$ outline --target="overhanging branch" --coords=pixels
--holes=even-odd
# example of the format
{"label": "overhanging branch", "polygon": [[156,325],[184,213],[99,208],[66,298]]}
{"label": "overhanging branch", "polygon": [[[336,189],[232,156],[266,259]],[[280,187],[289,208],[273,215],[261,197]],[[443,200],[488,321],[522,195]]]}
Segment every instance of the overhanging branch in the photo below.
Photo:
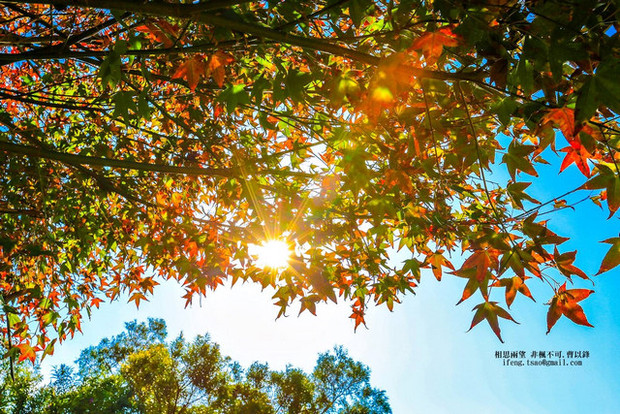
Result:
{"label": "overhanging branch", "polygon": [[0,150],[7,152],[33,157],[59,161],[73,165],[86,165],[107,167],[133,170],[185,175],[202,176],[229,177],[241,176],[244,172],[253,175],[267,175],[290,176],[309,178],[316,177],[312,174],[292,171],[271,169],[253,170],[247,167],[219,168],[188,167],[146,163],[132,161],[64,153],[32,146],[23,145],[0,141]]}
{"label": "overhanging branch", "polygon": [[[11,0],[6,3],[42,4],[110,10],[118,10],[142,14],[157,17],[169,17],[193,21],[227,29],[261,38],[269,39],[281,43],[352,59],[357,62],[372,66],[379,66],[381,59],[376,56],[337,45],[323,39],[304,37],[283,32],[267,27],[238,20],[234,20],[215,13],[205,13],[205,11],[220,9],[244,2],[240,1],[217,0],[198,4],[175,4],[155,2],[146,3],[122,0],[30,0],[18,2]],[[402,72],[409,76],[447,80],[480,80],[481,75],[474,73],[453,73],[420,68],[409,67],[403,65]]]}

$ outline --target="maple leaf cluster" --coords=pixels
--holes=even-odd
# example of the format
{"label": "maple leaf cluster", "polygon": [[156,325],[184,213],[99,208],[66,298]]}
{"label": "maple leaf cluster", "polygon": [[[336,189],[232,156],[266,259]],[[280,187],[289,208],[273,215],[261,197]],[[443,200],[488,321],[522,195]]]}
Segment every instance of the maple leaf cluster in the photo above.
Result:
{"label": "maple leaf cluster", "polygon": [[[115,2],[113,11],[105,2],[58,0],[53,8],[35,1],[9,2],[0,11],[0,100],[0,294],[2,329],[9,355],[32,361],[81,329],[81,320],[103,302],[125,297],[139,306],[162,280],[174,279],[184,287],[186,303],[228,282],[251,281],[272,289],[279,317],[295,305],[314,314],[320,302],[350,302],[354,327],[365,324],[365,310],[372,304],[392,307],[416,289],[425,274],[465,284],[458,304],[478,297],[471,329],[484,319],[501,341],[499,319],[514,320],[508,310],[520,294],[533,300],[539,289],[549,289],[548,329],[563,315],[577,324],[590,326],[579,303],[592,292],[565,285],[591,281],[591,273],[578,268],[578,253],[561,248],[568,239],[555,233],[548,218],[559,210],[574,208],[580,194],[600,206],[613,222],[620,207],[620,152],[617,8],[616,2],[503,2],[491,5],[475,2],[239,2]],[[273,239],[284,239],[293,253],[286,269],[258,267],[249,246]],[[538,200],[535,196],[542,165],[556,166],[561,179],[574,170],[579,177],[570,191]],[[620,266],[620,239],[611,224],[598,275]],[[464,257],[460,268],[452,263],[455,253]]]}

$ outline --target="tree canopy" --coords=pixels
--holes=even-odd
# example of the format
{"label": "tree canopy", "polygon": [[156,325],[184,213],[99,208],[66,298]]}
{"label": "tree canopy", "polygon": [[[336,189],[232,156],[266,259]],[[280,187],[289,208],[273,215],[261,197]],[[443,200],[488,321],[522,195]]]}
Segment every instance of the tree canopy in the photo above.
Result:
{"label": "tree canopy", "polygon": [[370,386],[370,370],[363,364],[352,359],[342,347],[336,347],[333,351],[320,354],[311,375],[288,365],[284,371],[272,371],[267,364],[256,362],[246,369],[221,354],[219,346],[211,341],[208,335],[199,336],[189,343],[181,336],[168,342],[165,322],[160,319],[149,319],[147,323],[130,322],[126,324],[126,331],[114,337],[105,339],[97,345],[84,349],[77,361],[77,369],[69,365],[55,366],[50,384],[42,385],[39,373],[21,365],[13,381],[5,369],[0,384],[0,412],[8,414],[34,413],[47,414],[57,413],[70,414],[87,413],[196,414],[237,413],[266,414],[289,413],[360,414],[389,414],[391,410],[385,392]]}
{"label": "tree canopy", "polygon": [[[548,330],[563,315],[579,324],[590,325],[578,303],[593,291],[565,285],[590,276],[575,266],[576,252],[561,248],[566,238],[549,229],[542,215],[571,206],[576,193],[600,205],[611,218],[620,206],[619,131],[616,121],[620,103],[617,3],[613,1],[415,0],[244,1],[6,0],[0,10],[0,100],[0,284],[5,336],[11,353],[28,360],[52,351],[54,343],[81,329],[82,318],[101,303],[125,293],[138,306],[162,279],[176,279],[185,287],[187,303],[228,281],[251,281],[273,287],[280,316],[294,304],[314,314],[318,301],[350,301],[355,327],[364,323],[364,312],[372,302],[390,308],[418,285],[424,268],[439,280],[446,275],[462,278],[465,286],[460,302],[478,297],[472,327],[485,319],[501,341],[498,317],[513,320],[507,310],[518,293],[532,297],[528,285],[536,280],[549,287]],[[527,192],[539,167],[559,155],[563,160],[558,170],[578,169],[583,177],[570,192],[539,201]],[[270,241],[285,243],[292,254],[286,267],[259,266],[251,247]],[[612,232],[598,274],[620,264],[620,238]],[[451,263],[450,253],[461,252],[466,260],[458,269]],[[408,260],[390,260],[396,251],[408,252]]]}

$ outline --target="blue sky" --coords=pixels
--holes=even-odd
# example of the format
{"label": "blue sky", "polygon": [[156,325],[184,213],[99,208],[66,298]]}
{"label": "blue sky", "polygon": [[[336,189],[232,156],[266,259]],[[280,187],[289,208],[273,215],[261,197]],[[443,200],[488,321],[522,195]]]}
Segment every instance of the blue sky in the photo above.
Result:
{"label": "blue sky", "polygon": [[[550,288],[532,279],[529,284],[537,303],[519,294],[510,311],[520,325],[501,319],[502,336],[506,344],[500,343],[484,321],[467,334],[477,297],[457,306],[465,280],[447,275],[438,283],[430,273],[424,274],[416,295],[408,295],[391,313],[384,307],[370,309],[367,318],[368,329],[360,328],[355,334],[348,304],[318,306],[316,318],[308,313],[274,320],[278,309],[271,304],[271,291],[249,284],[221,288],[184,310],[183,291],[173,282],[156,287],[154,296],[137,311],[134,305],[122,301],[103,305],[83,327],[84,334],[57,346],[55,354],[42,362],[43,373],[48,376],[53,364],[72,362],[83,348],[122,331],[124,322],[134,319],[145,320],[149,317],[160,317],[166,320],[171,338],[183,331],[187,338],[208,332],[224,353],[246,366],[255,361],[268,362],[273,369],[282,369],[288,363],[311,371],[319,352],[324,352],[336,345],[345,345],[352,357],[371,367],[373,385],[387,391],[394,413],[519,413],[525,412],[548,413],[616,413],[620,403],[620,355],[616,354],[620,340],[620,302],[615,298],[620,289],[620,270],[614,270],[593,278],[595,286],[577,278],[573,287],[593,289],[597,292],[581,303],[594,329],[576,325],[563,316],[549,334],[545,336],[547,303],[551,296]],[[577,265],[590,275],[595,274],[609,246],[598,242],[619,235],[618,218],[606,219],[607,213],[587,201],[548,217],[550,229],[572,239],[559,247],[562,252],[578,249]],[[578,367],[519,367],[503,366],[501,360],[495,358],[495,351],[525,351],[529,356],[532,351],[588,351],[590,356]],[[548,157],[553,165],[540,169],[541,177],[531,194],[545,200],[578,186],[585,180],[574,165],[558,176],[557,157],[551,153]],[[503,290],[496,289],[494,299],[503,302]]]}

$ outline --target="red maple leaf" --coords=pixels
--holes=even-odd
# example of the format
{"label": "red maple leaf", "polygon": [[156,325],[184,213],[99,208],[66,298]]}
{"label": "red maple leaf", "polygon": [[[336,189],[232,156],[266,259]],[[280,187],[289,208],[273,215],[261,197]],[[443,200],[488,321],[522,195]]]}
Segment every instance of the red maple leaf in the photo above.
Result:
{"label": "red maple leaf", "polygon": [[575,163],[579,169],[588,179],[591,175],[590,168],[588,164],[588,160],[592,157],[589,153],[581,144],[578,140],[573,139],[569,141],[571,145],[560,150],[562,152],[566,152],[566,155],[562,163],[560,168],[560,172],[567,168],[571,164]]}
{"label": "red maple leaf", "polygon": [[582,307],[576,303],[586,298],[595,291],[586,289],[574,289],[566,290],[566,282],[559,289],[551,301],[547,316],[548,334],[553,326],[562,315],[566,316],[574,322],[581,325],[592,327],[594,326],[588,322]]}
{"label": "red maple leaf", "polygon": [[352,307],[352,313],[350,316],[351,319],[354,319],[355,323],[354,331],[356,330],[361,323],[366,327],[365,319],[364,304],[361,298],[357,297]]}

